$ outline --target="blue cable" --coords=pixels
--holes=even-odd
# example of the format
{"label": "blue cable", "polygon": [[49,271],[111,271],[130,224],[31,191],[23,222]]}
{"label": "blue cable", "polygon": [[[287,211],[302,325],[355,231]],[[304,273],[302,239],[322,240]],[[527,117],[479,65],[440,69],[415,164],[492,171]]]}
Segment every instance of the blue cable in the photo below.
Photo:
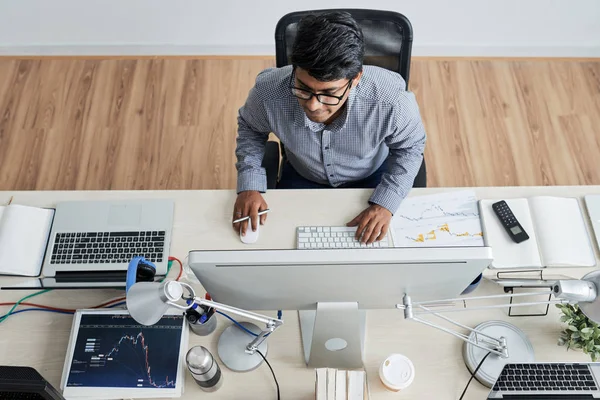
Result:
{"label": "blue cable", "polygon": [[120,302],[104,307],[107,308],[113,308],[119,306],[124,305],[127,303],[124,301]]}
{"label": "blue cable", "polygon": [[71,312],[57,310],[54,310],[39,308],[27,308],[29,309],[24,309],[16,311],[11,312],[13,313],[8,313],[4,315],[0,316],[0,318],[8,317],[9,316],[20,313],[30,311],[38,311],[51,312],[71,315],[75,313]]}
{"label": "blue cable", "polygon": [[237,321],[228,315],[220,311],[217,311],[215,312],[227,318],[231,321],[241,329],[245,331],[251,335],[257,337],[255,336],[259,336],[253,332],[252,332],[246,328]]}

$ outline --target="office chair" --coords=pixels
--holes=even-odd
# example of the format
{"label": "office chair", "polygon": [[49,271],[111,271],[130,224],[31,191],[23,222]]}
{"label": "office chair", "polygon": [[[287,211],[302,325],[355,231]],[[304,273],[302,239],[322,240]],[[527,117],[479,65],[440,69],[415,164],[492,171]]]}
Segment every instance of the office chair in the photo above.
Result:
{"label": "office chair", "polygon": [[[287,14],[280,19],[275,30],[276,58],[276,64],[278,68],[291,64],[291,56],[292,48],[297,32],[297,23],[306,15],[331,11],[345,11],[351,14],[362,28],[365,44],[365,53],[364,64],[378,66],[399,73],[404,79],[408,88],[413,33],[411,24],[405,16],[399,13],[387,11],[360,9],[341,9],[337,10],[320,10],[295,12]],[[267,179],[267,189],[276,189],[280,171],[280,150],[282,162],[285,162],[285,149],[283,145],[275,141],[267,141],[262,167],[266,169]],[[424,159],[412,187],[426,187],[426,168]]]}

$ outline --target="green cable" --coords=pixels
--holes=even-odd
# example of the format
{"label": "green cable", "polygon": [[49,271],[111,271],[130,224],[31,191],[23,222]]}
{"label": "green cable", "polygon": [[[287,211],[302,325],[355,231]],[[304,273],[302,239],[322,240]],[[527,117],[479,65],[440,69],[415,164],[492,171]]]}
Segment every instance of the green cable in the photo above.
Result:
{"label": "green cable", "polygon": [[168,261],[168,263],[167,272],[165,276],[160,282],[163,282],[169,274],[170,271],[173,263],[173,261]]}
{"label": "green cable", "polygon": [[[18,306],[19,304],[28,299],[47,292],[51,291],[53,289],[46,289],[26,296],[17,301],[4,317],[0,318],[0,323],[7,319]],[[165,279],[168,275],[172,267],[173,261],[168,261],[167,273],[161,282]]]}
{"label": "green cable", "polygon": [[47,292],[51,291],[53,289],[46,289],[26,296],[17,301],[9,311],[4,317],[0,318],[0,323],[1,323],[10,316],[12,312],[16,309],[19,304],[28,299]]}

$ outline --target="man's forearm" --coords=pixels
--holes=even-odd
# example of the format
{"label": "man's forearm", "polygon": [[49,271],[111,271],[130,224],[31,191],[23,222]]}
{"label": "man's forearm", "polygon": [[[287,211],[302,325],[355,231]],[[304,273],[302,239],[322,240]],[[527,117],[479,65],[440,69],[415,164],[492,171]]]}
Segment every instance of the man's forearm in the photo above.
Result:
{"label": "man's forearm", "polygon": [[388,160],[389,170],[383,174],[380,184],[376,187],[371,197],[370,196],[369,202],[381,205],[387,209],[393,214],[395,214],[402,201],[408,194],[412,187],[423,160],[423,155],[424,146],[415,146],[415,148],[398,150],[393,151]]}
{"label": "man's forearm", "polygon": [[237,184],[237,192],[252,190],[263,192],[267,190],[266,172],[262,165],[265,149],[265,145],[268,139],[268,134],[259,133],[249,130],[245,130],[239,129],[238,134],[236,152],[237,161],[236,168],[238,173]]}

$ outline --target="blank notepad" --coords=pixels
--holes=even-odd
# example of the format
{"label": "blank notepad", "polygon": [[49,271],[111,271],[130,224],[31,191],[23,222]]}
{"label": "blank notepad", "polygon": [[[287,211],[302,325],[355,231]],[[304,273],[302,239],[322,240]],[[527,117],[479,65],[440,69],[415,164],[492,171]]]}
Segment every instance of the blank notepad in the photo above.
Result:
{"label": "blank notepad", "polygon": [[18,205],[0,206],[0,274],[27,276],[36,276],[40,274],[49,234],[55,210]]}

